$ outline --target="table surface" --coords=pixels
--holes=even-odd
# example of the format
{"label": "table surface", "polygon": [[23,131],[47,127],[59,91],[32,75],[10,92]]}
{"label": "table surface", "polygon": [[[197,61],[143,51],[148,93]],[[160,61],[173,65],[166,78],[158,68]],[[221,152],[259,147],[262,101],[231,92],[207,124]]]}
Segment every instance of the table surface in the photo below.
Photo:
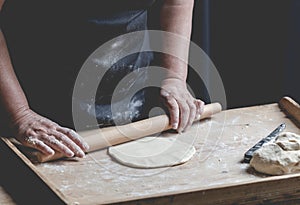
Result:
{"label": "table surface", "polygon": [[6,191],[3,187],[0,186],[0,204],[3,205],[14,205],[16,204],[13,199]]}
{"label": "table surface", "polygon": [[[20,158],[67,204],[99,204],[123,202],[129,204],[134,204],[137,200],[141,204],[145,203],[166,204],[170,203],[177,204],[194,200],[203,201],[207,204],[231,203],[243,200],[255,203],[265,201],[293,199],[299,198],[300,184],[300,174],[280,176],[268,176],[256,172],[247,164],[242,162],[244,153],[257,142],[271,132],[281,123],[286,123],[286,130],[300,134],[300,130],[279,108],[277,104],[270,104],[223,111],[209,119],[194,123],[191,129],[182,134],[166,133],[161,135],[168,137],[176,135],[178,139],[193,144],[197,151],[193,158],[185,164],[168,168],[146,169],[137,169],[124,166],[112,160],[108,155],[106,149],[90,153],[84,159],[74,160],[62,160],[38,164],[33,164],[22,154],[16,151]],[[16,150],[13,144],[6,142],[11,148]],[[0,200],[6,200],[4,195]]]}

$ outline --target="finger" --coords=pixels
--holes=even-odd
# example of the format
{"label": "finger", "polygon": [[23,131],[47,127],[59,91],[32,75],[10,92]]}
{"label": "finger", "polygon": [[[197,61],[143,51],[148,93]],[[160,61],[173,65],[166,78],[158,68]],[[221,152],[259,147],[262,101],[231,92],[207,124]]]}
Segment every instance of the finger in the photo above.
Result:
{"label": "finger", "polygon": [[50,155],[54,155],[55,151],[41,141],[36,138],[32,137],[29,137],[25,138],[22,144],[29,147],[36,149],[40,151],[46,155],[48,156]]}
{"label": "finger", "polygon": [[174,97],[170,96],[166,97],[166,102],[170,115],[170,123],[172,127],[172,129],[178,129],[179,121],[179,107],[177,103],[177,102]]}
{"label": "finger", "polygon": [[200,120],[201,116],[201,112],[199,111],[201,111],[200,107],[200,103],[196,100],[195,99],[194,103],[196,107],[196,111],[195,120]]}
{"label": "finger", "polygon": [[180,113],[180,120],[178,130],[178,132],[182,132],[186,126],[188,122],[189,116],[190,114],[189,107],[186,101],[178,101],[177,99],[178,105],[179,103]]}
{"label": "finger", "polygon": [[170,93],[163,89],[161,89],[160,94],[161,96],[166,97],[170,96]]}
{"label": "finger", "polygon": [[196,113],[195,120],[200,120],[201,114],[203,113],[204,103],[203,101],[199,100],[195,100],[194,103],[196,106]]}
{"label": "finger", "polygon": [[73,157],[74,155],[74,153],[65,145],[60,141],[58,140],[53,136],[44,134],[40,134],[39,136],[44,143],[53,149],[64,154],[65,156],[69,157]]}
{"label": "finger", "polygon": [[88,151],[89,147],[89,146],[80,135],[73,130],[68,128],[65,128],[59,127],[58,126],[57,131],[61,132],[67,136],[73,141],[84,151]]}
{"label": "finger", "polygon": [[188,102],[190,113],[188,120],[188,122],[185,128],[184,128],[185,130],[189,129],[192,125],[195,119],[196,113],[196,106],[193,101],[188,101]]}
{"label": "finger", "polygon": [[198,99],[200,106],[200,116],[204,111],[204,107],[205,103],[203,101],[199,100]]}
{"label": "finger", "polygon": [[51,135],[55,136],[55,137],[70,149],[75,155],[76,156],[80,157],[84,157],[85,155],[85,154],[81,148],[73,141],[67,136],[64,134],[55,130],[53,130],[52,132],[51,130]]}
{"label": "finger", "polygon": [[35,137],[37,133],[32,129],[28,129],[24,132],[24,136],[27,136],[24,138],[20,140],[26,140],[35,138],[34,135]]}

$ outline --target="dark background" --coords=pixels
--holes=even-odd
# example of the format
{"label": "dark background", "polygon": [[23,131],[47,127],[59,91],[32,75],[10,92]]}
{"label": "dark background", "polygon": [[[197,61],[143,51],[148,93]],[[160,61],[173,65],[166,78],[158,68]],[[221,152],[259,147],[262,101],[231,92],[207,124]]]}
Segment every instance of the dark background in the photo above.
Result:
{"label": "dark background", "polygon": [[[300,102],[299,82],[300,70],[300,0],[195,0],[193,26],[192,40],[207,52],[213,62],[221,75],[225,88],[228,108],[242,107],[247,106],[269,103],[278,102],[282,96],[288,95]],[[154,24],[159,22],[159,8],[164,0],[156,0],[155,6],[150,13],[150,23]],[[188,79],[193,88],[194,92],[201,89],[201,84],[197,78],[195,78],[195,74],[191,73]],[[14,22],[19,23],[18,12],[24,12],[26,15],[26,9],[19,7],[17,12],[13,12],[16,18]],[[196,96],[207,101],[205,94],[199,91]],[[39,27],[40,21],[34,14],[32,17]],[[26,19],[20,22],[28,27],[28,22]],[[36,43],[37,48],[44,46],[43,43]],[[33,48],[32,42],[28,39],[26,42]],[[23,28],[22,35],[26,36]],[[151,24],[150,28],[157,28]],[[74,55],[69,55],[72,60]],[[52,45],[51,40],[46,39]],[[66,57],[62,55],[58,57]],[[44,42],[45,39],[40,39]]]}
{"label": "dark background", "polygon": [[[202,48],[208,54],[218,70],[222,78],[226,93],[228,108],[241,107],[262,104],[278,102],[282,96],[288,95],[300,102],[299,82],[300,70],[300,63],[299,59],[300,49],[300,1],[294,0],[228,0],[224,1],[220,0],[195,0],[192,40]],[[199,87],[199,81],[195,78],[192,72],[189,77],[190,82],[195,88]]]}

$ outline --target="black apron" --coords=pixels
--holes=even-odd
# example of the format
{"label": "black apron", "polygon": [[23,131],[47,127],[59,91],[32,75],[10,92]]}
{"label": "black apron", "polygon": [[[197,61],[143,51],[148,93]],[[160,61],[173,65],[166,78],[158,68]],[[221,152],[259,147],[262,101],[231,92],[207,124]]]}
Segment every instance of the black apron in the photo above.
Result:
{"label": "black apron", "polygon": [[[1,12],[1,27],[6,39],[14,68],[32,109],[41,114],[65,126],[73,127],[72,112],[72,94],[75,81],[78,73],[86,59],[100,46],[113,38],[126,33],[147,29],[147,11],[152,5],[155,0],[116,0],[102,1],[96,0],[84,2],[80,1],[60,1],[56,3],[52,1],[31,1],[7,0]],[[142,103],[131,103],[121,106],[117,113],[112,114],[110,104],[113,91],[118,82],[126,75],[131,72],[136,72],[136,79],[132,79],[127,87],[117,93],[120,103],[126,96],[129,88],[133,85],[143,87],[148,72],[138,73],[139,68],[149,66],[154,56],[151,52],[141,52],[126,57],[113,65],[102,79],[94,99],[75,99],[75,111],[82,114],[82,124],[79,129],[91,127],[89,118],[97,118],[99,124],[106,125],[114,124],[114,119],[127,121],[142,118],[142,112],[145,101],[145,94],[142,90],[131,99]],[[144,39],[136,43],[141,48],[149,43],[146,34]],[[90,111],[91,106],[94,107],[94,112]],[[121,46],[114,49],[122,49]],[[109,52],[114,53],[113,48]]]}

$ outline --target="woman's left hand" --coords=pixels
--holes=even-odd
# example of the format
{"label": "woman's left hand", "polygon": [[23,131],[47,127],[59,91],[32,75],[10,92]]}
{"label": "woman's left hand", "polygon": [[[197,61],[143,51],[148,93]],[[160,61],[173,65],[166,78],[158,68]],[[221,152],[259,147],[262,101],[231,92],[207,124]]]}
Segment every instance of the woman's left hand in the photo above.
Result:
{"label": "woman's left hand", "polygon": [[202,114],[204,106],[204,102],[198,99],[195,99],[190,93],[187,88],[186,82],[182,80],[175,78],[166,78],[162,83],[161,96],[165,99],[165,103],[169,111],[170,115],[170,121],[172,128],[178,131],[179,133],[189,128],[192,124],[195,119],[200,119],[200,115]]}

